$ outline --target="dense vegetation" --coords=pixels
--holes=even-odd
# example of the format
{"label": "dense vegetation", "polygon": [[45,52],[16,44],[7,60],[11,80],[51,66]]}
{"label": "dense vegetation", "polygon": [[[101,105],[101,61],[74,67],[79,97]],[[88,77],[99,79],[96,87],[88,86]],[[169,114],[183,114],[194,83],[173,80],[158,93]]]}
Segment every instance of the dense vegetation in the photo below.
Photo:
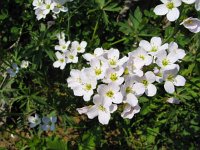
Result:
{"label": "dense vegetation", "polygon": [[[200,12],[195,10],[194,5],[189,5],[184,3],[179,7],[180,13],[179,19],[173,22],[169,22],[165,16],[157,16],[152,10],[162,2],[154,0],[149,1],[145,0],[133,1],[129,3],[122,0],[75,0],[64,4],[68,7],[68,12],[60,12],[57,18],[52,17],[51,13],[47,15],[45,19],[37,20],[32,4],[32,0],[1,0],[0,3],[0,111],[0,149],[55,149],[59,150],[70,149],[169,149],[200,149],[200,85],[200,34],[191,32],[179,23],[191,16],[195,18],[200,18]],[[185,77],[187,83],[182,87],[177,87],[175,92],[171,94],[166,93],[162,85],[157,87],[157,94],[153,97],[149,97],[145,95],[138,98],[141,109],[132,119],[122,119],[121,114],[122,108],[113,113],[108,125],[101,125],[96,117],[94,120],[88,119],[86,115],[80,115],[76,109],[91,103],[85,102],[82,97],[75,97],[73,91],[68,86],[66,79],[70,76],[71,69],[80,69],[88,66],[85,59],[79,55],[78,63],[69,63],[63,70],[52,67],[56,59],[54,46],[59,44],[56,34],[64,32],[67,40],[74,41],[86,41],[87,45],[85,53],[93,53],[94,49],[100,47],[104,49],[117,48],[120,52],[120,57],[124,56],[138,47],[141,40],[145,40],[149,41],[153,37],[161,37],[164,43],[176,42],[180,48],[185,50],[186,56],[179,62],[180,68],[179,74]],[[30,129],[30,123],[27,118],[36,114],[40,116],[57,117],[55,125],[55,130],[42,131],[39,126]],[[166,100],[171,97],[176,97],[180,102],[179,104],[169,103]],[[28,68],[19,67],[23,60],[29,62]],[[9,68],[13,69],[14,74],[10,75],[8,69]],[[11,67],[14,63],[20,68]]]}

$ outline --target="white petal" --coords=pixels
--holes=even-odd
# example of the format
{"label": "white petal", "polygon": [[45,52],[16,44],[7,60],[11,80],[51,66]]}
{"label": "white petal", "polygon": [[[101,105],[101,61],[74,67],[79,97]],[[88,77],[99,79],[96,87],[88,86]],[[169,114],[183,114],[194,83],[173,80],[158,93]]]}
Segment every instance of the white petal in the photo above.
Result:
{"label": "white petal", "polygon": [[122,92],[119,92],[115,94],[115,98],[111,101],[114,101],[112,102],[118,104],[122,103],[123,97],[121,93]]}
{"label": "white petal", "polygon": [[180,0],[172,0],[172,1],[174,5],[174,7],[179,7],[181,5],[182,1]]}
{"label": "white petal", "polygon": [[133,107],[134,107],[138,104],[138,100],[136,96],[133,94],[129,93],[127,96],[126,102],[132,106]]}
{"label": "white petal", "polygon": [[156,15],[162,15],[160,16],[167,14],[168,13],[168,9],[165,4],[161,4],[157,6],[153,9],[155,10],[153,10]]}
{"label": "white petal", "polygon": [[187,4],[191,4],[195,2],[197,0],[182,0],[183,2]]}
{"label": "white petal", "polygon": [[82,48],[85,48],[87,46],[87,42],[86,41],[82,41],[80,44]]}
{"label": "white petal", "polygon": [[116,104],[112,104],[109,106],[109,110],[111,114],[112,113],[116,111],[117,109],[117,105]]}
{"label": "white petal", "polygon": [[145,88],[143,84],[141,83],[137,83],[132,86],[135,93],[135,95],[140,96],[145,92]]}
{"label": "white petal", "polygon": [[167,19],[172,22],[178,19],[180,14],[179,10],[177,9],[179,8],[174,8],[168,12],[167,15]]}
{"label": "white petal", "polygon": [[88,118],[91,119],[96,118],[94,117],[98,116],[98,108],[96,107],[99,107],[95,105],[91,107],[86,114],[87,114]]}
{"label": "white petal", "polygon": [[104,125],[108,124],[110,119],[110,113],[108,112],[103,111],[99,111],[98,118],[99,122]]}
{"label": "white petal", "polygon": [[138,95],[142,95],[145,91],[145,88],[143,84],[141,83],[135,83],[134,85],[134,89]]}
{"label": "white petal", "polygon": [[145,40],[141,40],[139,44],[139,46],[143,48],[144,50],[149,51],[150,51],[152,47],[151,48],[151,44],[147,41]]}
{"label": "white petal", "polygon": [[155,74],[151,71],[149,71],[145,73],[145,76],[148,82],[151,83],[155,82],[156,78]]}
{"label": "white petal", "polygon": [[184,77],[180,75],[177,75],[174,81],[174,85],[177,86],[184,86],[186,81]]}
{"label": "white petal", "polygon": [[147,87],[146,92],[145,90],[146,95],[150,97],[155,95],[157,91],[157,89],[155,85],[151,84],[150,83]]}
{"label": "white petal", "polygon": [[167,98],[167,102],[173,104],[179,104],[181,102],[176,98],[172,97],[168,99]]}
{"label": "white petal", "polygon": [[162,42],[160,37],[153,37],[150,42],[151,44],[151,45],[159,47],[161,46]]}
{"label": "white petal", "polygon": [[164,88],[166,92],[171,94],[174,93],[175,89],[174,84],[172,82],[168,81],[166,81],[164,85]]}
{"label": "white petal", "polygon": [[195,8],[198,12],[200,9],[200,0],[196,0],[195,4]]}
{"label": "white petal", "polygon": [[59,61],[57,61],[53,63],[53,66],[56,68],[60,67],[60,65],[61,65]]}
{"label": "white petal", "polygon": [[77,110],[79,114],[84,114],[88,112],[89,107],[87,106],[84,107],[75,109]]}

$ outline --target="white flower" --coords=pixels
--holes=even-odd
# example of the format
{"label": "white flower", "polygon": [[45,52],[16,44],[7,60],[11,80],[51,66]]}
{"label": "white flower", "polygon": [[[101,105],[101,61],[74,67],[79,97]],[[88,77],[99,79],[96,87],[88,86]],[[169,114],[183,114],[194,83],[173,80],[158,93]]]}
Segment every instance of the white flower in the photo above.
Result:
{"label": "white flower", "polygon": [[102,61],[102,60],[95,58],[93,58],[90,62],[91,67],[98,81],[98,79],[103,79],[105,76],[106,71],[108,67],[108,64],[107,63]]}
{"label": "white flower", "polygon": [[110,48],[112,49],[108,50],[106,54],[107,54],[106,60],[107,59],[108,60],[108,64],[109,64],[111,68],[115,68],[119,66],[122,66],[128,59],[128,57],[124,56],[123,58],[119,59],[120,53],[119,55],[119,50],[117,49]]}
{"label": "white flower", "polygon": [[172,53],[167,54],[167,52],[165,51],[161,51],[163,52],[158,53],[157,57],[156,64],[163,69],[171,69],[177,66],[177,64],[173,64],[179,59],[179,56],[175,55],[174,56],[174,52]]}
{"label": "white flower", "polygon": [[154,67],[154,73],[156,76],[156,82],[161,83],[163,82],[163,70],[161,68],[160,70],[156,67]]}
{"label": "white flower", "polygon": [[85,106],[81,108],[77,108],[76,110],[77,110],[79,114],[86,114],[88,111],[90,107],[91,109],[91,105],[89,106]]}
{"label": "white flower", "polygon": [[43,18],[46,18],[46,13],[45,15],[42,9],[37,9],[36,8],[35,13],[37,20],[39,20]]}
{"label": "white flower", "polygon": [[91,71],[92,73],[91,68],[86,68],[82,70],[81,80],[81,84],[82,85],[73,87],[74,95],[77,96],[83,96],[83,98],[85,101],[89,101],[92,95],[93,95],[93,91],[96,87],[97,83],[97,81],[94,74],[91,73]]}
{"label": "white flower", "polygon": [[20,67],[23,68],[27,68],[29,65],[29,61],[25,61],[24,59],[21,63]]}
{"label": "white flower", "polygon": [[180,104],[180,102],[177,98],[171,97],[172,98],[168,98],[167,101],[168,103],[175,104]]}
{"label": "white flower", "polygon": [[183,59],[184,58],[186,54],[184,50],[183,49],[179,49],[177,43],[173,42],[172,41],[169,45],[169,49],[168,50],[172,56],[173,55],[175,57],[177,57],[179,59]]}
{"label": "white flower", "polygon": [[53,63],[53,65],[55,68],[59,68],[63,70],[65,68],[66,64],[66,60],[65,55],[60,53],[61,52],[57,52],[55,53],[58,60],[57,61]]}
{"label": "white flower", "polygon": [[87,47],[87,42],[85,41],[83,41],[80,43],[76,41],[73,41],[72,43],[71,50],[77,51],[79,53],[84,53],[85,51],[86,45]]}
{"label": "white flower", "polygon": [[166,50],[168,48],[168,44],[166,44],[162,45],[162,41],[160,37],[152,37],[150,42],[149,42],[145,40],[140,41],[139,46],[143,48],[145,50],[150,54],[153,56],[157,56],[156,55],[159,51]]}
{"label": "white flower", "polygon": [[57,117],[51,116],[53,117],[43,117],[42,120],[43,124],[41,125],[41,129],[44,131],[48,131],[50,128],[51,131],[55,130],[55,124],[57,121]]}
{"label": "white flower", "polygon": [[142,66],[140,65],[136,65],[134,62],[134,60],[131,56],[128,61],[123,65],[124,69],[124,74],[125,76],[134,75],[143,76]]}
{"label": "white flower", "polygon": [[43,0],[34,0],[32,4],[34,7],[34,9],[37,9],[41,7],[43,3]]}
{"label": "white flower", "polygon": [[30,128],[34,128],[35,127],[41,123],[41,120],[37,114],[34,115],[36,116],[30,116],[29,115],[28,120],[30,124]]}
{"label": "white flower", "polygon": [[195,2],[197,0],[183,0],[181,1],[187,4],[191,4]]}
{"label": "white flower", "polygon": [[57,14],[61,12],[59,11],[66,12],[68,11],[68,8],[63,6],[66,2],[66,0],[54,0],[55,2],[55,6],[53,10],[52,9],[53,13]]}
{"label": "white flower", "polygon": [[41,5],[43,6],[39,7],[43,10],[43,14],[47,15],[50,11],[54,9],[55,5],[54,1],[53,3],[52,0],[46,0],[43,2],[45,3]]}
{"label": "white flower", "polygon": [[[127,77],[127,80],[126,78],[125,82],[121,87],[121,91],[124,98],[126,99],[126,96],[131,93],[132,94],[136,95],[137,96],[141,96],[145,91],[145,89],[144,89],[142,84],[140,84],[136,85],[134,79],[131,77]],[[142,87],[139,87],[140,86]]]}
{"label": "white flower", "polygon": [[97,48],[94,50],[94,54],[87,53],[83,55],[83,58],[87,60],[87,61],[91,61],[92,59],[97,58],[100,56],[104,54],[104,52],[103,48]]}
{"label": "white flower", "polygon": [[132,61],[134,61],[134,65],[138,68],[145,66],[147,66],[151,64],[152,62],[152,57],[149,55],[148,55],[146,51],[139,47],[139,48],[134,51],[130,53],[129,52],[129,57],[135,60]]}
{"label": "white flower", "polygon": [[69,41],[65,42],[64,40],[59,40],[59,45],[57,45],[55,46],[55,50],[58,50],[64,53],[67,52],[68,49],[71,42]]}
{"label": "white flower", "polygon": [[134,95],[133,94],[129,94],[128,93],[127,98],[123,112],[121,114],[122,117],[125,118],[132,119],[134,115],[140,111],[140,106],[138,105],[138,101]]}
{"label": "white flower", "polygon": [[69,87],[72,89],[73,89],[78,86],[81,86],[82,82],[81,75],[82,77],[82,71],[74,69],[73,68],[70,72],[70,76],[67,80],[68,86]]}
{"label": "white flower", "polygon": [[121,93],[120,91],[119,93],[120,88],[118,84],[114,83],[109,83],[108,85],[102,84],[99,85],[97,89],[98,95],[104,98],[105,104],[110,105],[112,104],[112,102],[116,104],[120,104],[122,102],[123,98],[122,94]]}
{"label": "white flower", "polygon": [[145,91],[145,94],[150,97],[155,95],[157,91],[157,90],[156,86],[151,83],[155,82],[156,78],[156,77],[153,72],[149,71],[148,72],[147,71],[143,77],[134,76],[132,77],[134,81],[135,79],[136,84],[135,82],[135,87],[141,90],[142,92],[142,90]]}
{"label": "white flower", "polygon": [[77,51],[66,51],[65,56],[66,54],[67,62],[68,63],[77,63],[78,62]]}
{"label": "white flower", "polygon": [[124,71],[123,67],[119,67],[121,68],[111,69],[113,68],[108,68],[106,71],[105,78],[103,80],[104,83],[109,83],[113,82],[119,85],[121,85],[123,83],[124,79],[125,78],[121,77]]}
{"label": "white flower", "polygon": [[163,75],[163,80],[165,81],[164,86],[164,88],[166,92],[171,94],[174,93],[175,89],[174,85],[175,86],[184,86],[186,81],[184,77],[180,75],[177,75],[177,74],[179,70],[179,68],[177,67],[173,68],[175,69],[168,70],[164,70]]}
{"label": "white flower", "polygon": [[167,13],[167,19],[172,22],[173,21],[177,20],[179,17],[180,13],[177,7],[179,7],[181,4],[182,3],[181,0],[161,0],[163,4],[161,4],[155,7],[154,9],[154,13],[157,15],[166,15]]}
{"label": "white flower", "polygon": [[196,0],[195,4],[195,8],[198,12],[200,9],[200,0]]}
{"label": "white flower", "polygon": [[200,32],[200,20],[198,18],[194,18],[190,17],[186,19],[180,24],[183,25],[185,28],[190,29],[188,30],[194,33],[196,33]]}
{"label": "white flower", "polygon": [[98,119],[101,124],[105,125],[109,123],[110,117],[110,113],[113,113],[116,109],[117,111],[117,105],[113,104],[109,105],[105,104],[105,102],[103,98],[104,97],[98,96],[100,95],[95,95],[93,99],[93,101],[95,105],[94,105],[88,109],[88,111],[86,113],[89,119],[92,119],[96,117],[97,115],[98,117]]}
{"label": "white flower", "polygon": [[57,33],[56,35],[60,43],[60,41],[65,41],[65,33],[63,32],[59,32],[61,33]]}

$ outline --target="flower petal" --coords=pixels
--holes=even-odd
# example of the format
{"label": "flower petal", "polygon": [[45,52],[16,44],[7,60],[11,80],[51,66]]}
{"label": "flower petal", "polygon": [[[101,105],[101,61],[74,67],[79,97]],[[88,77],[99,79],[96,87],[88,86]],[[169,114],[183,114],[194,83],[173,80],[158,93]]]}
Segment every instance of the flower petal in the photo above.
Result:
{"label": "flower petal", "polygon": [[177,75],[174,81],[174,85],[177,86],[184,86],[186,81],[184,77],[180,75]]}
{"label": "flower petal", "polygon": [[153,9],[155,10],[153,10],[156,15],[162,15],[160,16],[167,14],[168,13],[168,9],[165,4],[161,4],[157,6]]}
{"label": "flower petal", "polygon": [[178,19],[180,14],[179,10],[177,9],[179,8],[174,8],[168,12],[167,15],[167,19],[172,22]]}
{"label": "flower petal", "polygon": [[175,89],[174,84],[172,82],[168,81],[166,81],[164,85],[164,88],[166,92],[171,94],[174,93]]}
{"label": "flower petal", "polygon": [[155,85],[151,84],[150,83],[147,87],[146,91],[145,89],[145,94],[150,97],[155,95],[157,91],[157,89]]}

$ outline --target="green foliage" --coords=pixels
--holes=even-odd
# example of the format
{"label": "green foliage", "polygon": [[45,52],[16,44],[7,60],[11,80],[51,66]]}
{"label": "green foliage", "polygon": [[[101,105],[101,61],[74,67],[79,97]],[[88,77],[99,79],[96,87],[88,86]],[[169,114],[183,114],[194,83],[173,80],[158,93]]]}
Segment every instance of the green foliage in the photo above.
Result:
{"label": "green foliage", "polygon": [[[199,12],[194,11],[194,7],[186,5],[181,7],[182,12],[179,21],[172,23],[167,22],[165,18],[160,16],[156,16],[152,11],[155,6],[156,0],[148,1],[134,2],[123,19],[118,21],[119,12],[124,8],[124,0],[77,0],[67,4],[69,9],[69,13],[60,13],[54,24],[50,27],[46,22],[54,20],[50,15],[45,19],[38,21],[35,16],[32,4],[32,0],[4,0],[0,2],[0,114],[0,149],[15,149],[9,144],[13,144],[15,148],[23,150],[29,149],[34,150],[60,150],[77,149],[81,150],[104,149],[199,149],[200,147],[200,80],[200,34],[195,34],[190,32],[182,26],[180,26],[180,22],[192,14],[196,17],[200,17]],[[119,49],[122,55],[124,55],[138,47],[138,42],[143,39],[149,40],[154,36],[160,36],[164,42],[168,42],[175,41],[187,54],[181,64],[181,74],[187,79],[186,86],[177,88],[175,94],[165,94],[163,87],[158,88],[157,96],[151,97],[142,96],[138,99],[142,110],[130,120],[121,118],[120,114],[112,115],[109,125],[105,126],[100,125],[97,119],[89,120],[83,115],[77,113],[76,108],[83,107],[84,103],[81,97],[75,97],[72,92],[67,86],[66,80],[72,68],[81,68],[86,65],[85,61],[80,56],[79,63],[67,65],[64,71],[53,68],[53,63],[55,60],[55,53],[54,46],[58,43],[56,35],[62,31],[66,32],[67,40],[76,41],[86,40],[88,44],[86,52],[92,52],[97,47],[102,47],[106,49],[113,47]],[[46,116],[50,114],[58,115],[58,120],[55,132],[43,132],[38,128],[30,129],[28,124],[27,117],[36,113]],[[20,64],[22,60],[27,60],[31,63],[27,69],[20,69],[18,75],[11,79],[5,70],[10,67],[12,63]],[[182,102],[178,105],[166,103],[167,98],[175,96]],[[16,138],[11,138],[12,133]]]}

